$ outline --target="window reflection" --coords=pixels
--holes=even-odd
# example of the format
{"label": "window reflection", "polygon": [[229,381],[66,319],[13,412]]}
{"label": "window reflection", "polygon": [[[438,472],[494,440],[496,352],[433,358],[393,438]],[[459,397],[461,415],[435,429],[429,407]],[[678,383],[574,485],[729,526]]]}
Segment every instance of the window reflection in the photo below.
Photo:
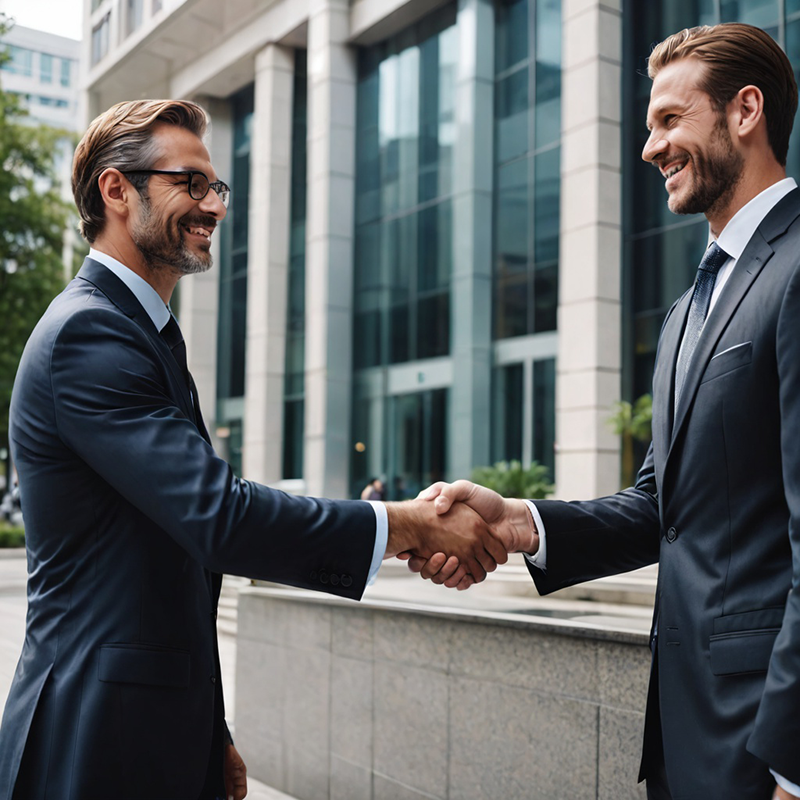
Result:
{"label": "window reflection", "polygon": [[494,243],[494,337],[504,338],[554,330],[556,325],[558,269],[560,183],[561,65],[561,0],[503,0],[496,4],[495,144]]}
{"label": "window reflection", "polygon": [[379,45],[360,51],[358,77],[355,281],[355,323],[354,364],[359,368],[445,355],[450,351],[449,321],[450,285],[452,269],[452,163],[455,134],[455,87],[458,43],[453,4]]}

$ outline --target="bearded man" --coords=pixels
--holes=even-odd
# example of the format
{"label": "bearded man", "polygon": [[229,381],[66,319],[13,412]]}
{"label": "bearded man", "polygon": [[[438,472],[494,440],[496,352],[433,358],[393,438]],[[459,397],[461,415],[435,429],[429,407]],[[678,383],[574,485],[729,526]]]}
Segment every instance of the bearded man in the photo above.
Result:
{"label": "bearded man", "polygon": [[[648,63],[652,86],[647,121],[650,134],[642,155],[664,176],[669,208],[676,214],[704,213],[710,225],[710,241],[694,286],[670,309],[661,333],[653,381],[653,440],[635,486],[613,496],[585,502],[536,501],[530,504],[539,538],[528,560],[533,579],[542,595],[573,584],[659,562],[659,575],[651,641],[653,657],[640,777],[647,780],[648,798],[765,800],[800,796],[800,355],[800,191],[784,170],[797,102],[797,87],[790,61],[768,33],[747,25],[733,23],[680,31],[655,47]],[[522,500],[508,501],[467,481],[432,487],[429,493],[444,513],[455,499],[468,502],[489,521],[522,520],[529,510]],[[447,585],[466,587],[472,582],[455,560],[439,555],[428,561],[413,559],[411,567]]]}
{"label": "bearded man", "polygon": [[479,516],[465,506],[442,526],[426,503],[386,504],[293,497],[238,478],[212,450],[187,362],[186,346],[168,304],[179,278],[211,267],[210,240],[225,216],[230,190],[217,176],[202,138],[206,128],[206,113],[192,102],[143,100],[118,104],[94,121],[76,150],[72,184],[83,235],[93,248],[77,276],[52,304],[33,332],[20,363],[11,404],[10,437],[25,519],[29,570],[26,638],[0,727],[0,800],[241,800],[246,793],[245,769],[226,728],[216,635],[216,612],[222,572],[258,578],[358,599],[383,558],[404,551],[450,550],[472,563],[472,574],[482,577],[507,555]]}

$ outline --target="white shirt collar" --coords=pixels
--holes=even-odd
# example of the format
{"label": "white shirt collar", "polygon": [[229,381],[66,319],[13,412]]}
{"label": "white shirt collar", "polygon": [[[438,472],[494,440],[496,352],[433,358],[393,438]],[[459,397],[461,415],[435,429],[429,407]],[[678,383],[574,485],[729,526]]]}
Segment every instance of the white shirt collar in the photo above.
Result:
{"label": "white shirt collar", "polygon": [[770,186],[748,202],[733,216],[716,240],[719,247],[733,259],[738,260],[758,227],[770,211],[791,191],[796,188],[797,184],[793,178],[785,178]]}
{"label": "white shirt collar", "polygon": [[105,266],[121,280],[134,295],[146,312],[159,332],[164,328],[169,320],[171,312],[160,296],[152,286],[140,276],[119,261],[107,254],[90,247],[89,257]]}

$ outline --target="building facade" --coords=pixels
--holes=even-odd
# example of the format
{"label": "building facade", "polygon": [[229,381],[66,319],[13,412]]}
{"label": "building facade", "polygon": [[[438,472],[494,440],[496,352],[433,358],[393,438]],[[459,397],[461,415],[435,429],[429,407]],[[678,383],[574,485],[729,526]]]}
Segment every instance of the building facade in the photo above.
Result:
{"label": "building facade", "polygon": [[[672,217],[655,172],[640,163],[649,82],[642,71],[652,43],[682,26],[738,19],[767,27],[800,65],[799,1],[780,0],[355,0],[86,0],[84,54],[87,64],[86,121],[123,98],[189,97],[202,103],[213,119],[209,145],[216,170],[233,188],[229,217],[215,238],[215,270],[181,282],[180,315],[196,382],[220,445],[241,475],[308,494],[353,497],[373,475],[385,478],[391,498],[410,496],[435,479],[468,476],[473,467],[503,459],[536,460],[551,468],[561,498],[594,496],[619,489],[619,442],[607,422],[615,401],[647,392],[661,318],[671,303],[690,283],[708,231],[702,219]],[[793,144],[790,172],[800,158]]]}

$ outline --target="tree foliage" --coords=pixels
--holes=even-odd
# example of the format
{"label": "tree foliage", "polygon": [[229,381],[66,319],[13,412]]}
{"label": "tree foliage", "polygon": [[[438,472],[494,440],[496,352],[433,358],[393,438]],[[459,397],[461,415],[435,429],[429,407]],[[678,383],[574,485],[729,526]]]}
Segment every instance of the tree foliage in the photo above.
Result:
{"label": "tree foliage", "polygon": [[[13,381],[24,345],[38,320],[51,300],[63,286],[63,239],[70,209],[59,197],[54,168],[59,140],[66,136],[65,132],[31,123],[17,96],[3,90],[0,84],[0,233],[0,448],[8,446],[8,409]],[[6,18],[0,13],[0,36],[6,33],[9,27]],[[7,60],[4,48],[0,53],[0,60]]]}
{"label": "tree foliage", "polygon": [[518,460],[496,462],[493,466],[477,467],[473,469],[471,477],[472,481],[495,491],[503,497],[508,497],[534,499],[543,499],[553,492],[547,467],[534,461],[525,469]]}

